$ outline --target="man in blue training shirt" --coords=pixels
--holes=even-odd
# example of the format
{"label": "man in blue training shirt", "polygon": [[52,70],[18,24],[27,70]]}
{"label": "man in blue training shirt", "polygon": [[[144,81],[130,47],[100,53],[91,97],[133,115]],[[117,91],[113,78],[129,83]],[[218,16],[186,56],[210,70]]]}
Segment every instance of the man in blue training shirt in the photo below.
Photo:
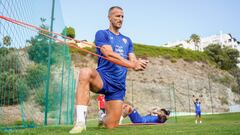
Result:
{"label": "man in blue training shirt", "polygon": [[107,60],[100,57],[98,59],[98,65],[97,69],[91,69],[89,68],[81,69],[79,77],[78,87],[76,93],[76,120],[74,128],[69,133],[80,133],[84,130],[86,130],[86,123],[87,106],[90,99],[90,91],[97,93],[105,94],[106,115],[102,115],[105,128],[112,128],[117,127],[122,113],[122,106],[125,95],[126,90],[125,85],[128,68],[130,68],[136,71],[143,70],[146,68],[148,61],[141,59],[136,59],[136,58],[133,52],[133,45],[131,40],[126,36],[122,35],[119,31],[122,25],[124,15],[122,7],[115,6],[110,8],[108,13],[108,17],[110,24],[109,29],[105,30],[100,30],[96,32],[95,38],[95,42],[98,47],[96,51],[98,55],[104,56]]}
{"label": "man in blue training shirt", "polygon": [[196,98],[193,94],[193,100],[195,107],[196,118],[195,121],[196,125],[199,121],[200,125],[202,123],[201,118],[201,102],[200,97],[201,99],[202,95],[199,96],[199,98]]}
{"label": "man in blue training shirt", "polygon": [[130,119],[132,123],[152,123],[150,124],[164,123],[166,122],[169,115],[170,115],[170,111],[165,110],[167,109],[162,109],[155,111],[151,112],[151,113],[144,116],[140,115],[136,109],[135,109],[131,106],[127,104],[124,104],[123,107],[123,114],[122,114],[124,118],[128,116]]}

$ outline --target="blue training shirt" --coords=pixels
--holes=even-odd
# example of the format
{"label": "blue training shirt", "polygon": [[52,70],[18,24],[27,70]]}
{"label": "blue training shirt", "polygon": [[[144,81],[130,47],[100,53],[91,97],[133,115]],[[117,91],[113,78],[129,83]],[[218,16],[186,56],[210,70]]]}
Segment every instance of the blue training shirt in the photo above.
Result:
{"label": "blue training shirt", "polygon": [[200,112],[201,111],[201,107],[200,106],[201,102],[198,101],[194,103],[195,105],[195,110],[196,112]]}
{"label": "blue training shirt", "polygon": [[[98,65],[97,70],[101,75],[102,79],[107,82],[111,89],[113,89],[109,91],[114,92],[123,90],[125,91],[126,90],[125,85],[126,77],[128,69],[126,67],[120,66],[111,62],[100,57],[98,59]],[[98,47],[100,47],[104,45],[110,45],[115,53],[119,54],[122,57],[126,59],[128,59],[128,54],[133,52],[133,45],[131,39],[121,34],[117,35],[108,30],[98,30],[95,36],[95,42]],[[96,51],[98,55],[104,56],[100,50],[101,49],[97,48]]]}
{"label": "blue training shirt", "polygon": [[145,124],[146,123],[161,123],[159,121],[159,117],[157,116],[147,115],[142,117]]}
{"label": "blue training shirt", "polygon": [[140,115],[137,110],[134,109],[131,114],[128,115],[130,119],[132,122],[133,123],[163,123],[167,120],[165,118],[165,120],[160,118],[159,116],[155,116],[148,114],[150,115],[142,116]]}

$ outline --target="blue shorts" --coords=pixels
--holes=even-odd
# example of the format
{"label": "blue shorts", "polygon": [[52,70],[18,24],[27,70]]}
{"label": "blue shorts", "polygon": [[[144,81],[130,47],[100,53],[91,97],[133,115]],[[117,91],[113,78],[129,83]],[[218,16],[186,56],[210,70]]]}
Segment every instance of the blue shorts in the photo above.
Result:
{"label": "blue shorts", "polygon": [[134,109],[132,113],[128,115],[132,123],[145,123],[143,117]]}
{"label": "blue shorts", "polygon": [[201,111],[196,111],[195,114],[196,112],[196,116],[201,116]]}
{"label": "blue shorts", "polygon": [[112,84],[103,77],[105,75],[101,74],[102,73],[98,71],[99,74],[103,82],[103,86],[102,89],[99,89],[101,90],[96,93],[104,94],[105,95],[105,99],[106,101],[115,100],[120,100],[124,101],[125,93],[126,89],[125,91],[125,87],[124,89],[117,89],[117,87]]}

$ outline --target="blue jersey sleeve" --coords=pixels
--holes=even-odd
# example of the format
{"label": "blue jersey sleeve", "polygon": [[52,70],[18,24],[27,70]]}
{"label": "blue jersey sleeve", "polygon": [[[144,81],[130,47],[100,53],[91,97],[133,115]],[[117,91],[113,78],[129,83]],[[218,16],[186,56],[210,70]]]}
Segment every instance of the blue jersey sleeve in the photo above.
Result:
{"label": "blue jersey sleeve", "polygon": [[98,31],[97,32],[95,36],[95,42],[96,46],[102,47],[100,46],[105,45],[107,45],[105,44],[110,45],[110,40],[106,32],[107,31],[101,30],[100,30]]}
{"label": "blue jersey sleeve", "polygon": [[133,44],[130,38],[128,38],[129,42],[129,49],[128,53],[133,53],[134,50],[133,45]]}

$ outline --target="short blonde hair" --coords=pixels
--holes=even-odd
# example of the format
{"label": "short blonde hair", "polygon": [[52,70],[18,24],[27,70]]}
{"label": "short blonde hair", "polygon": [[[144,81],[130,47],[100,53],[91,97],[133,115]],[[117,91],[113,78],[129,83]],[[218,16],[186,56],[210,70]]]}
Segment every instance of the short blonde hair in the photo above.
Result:
{"label": "short blonde hair", "polygon": [[108,15],[109,16],[111,11],[116,8],[122,10],[123,10],[121,7],[117,6],[113,6],[109,8]]}

